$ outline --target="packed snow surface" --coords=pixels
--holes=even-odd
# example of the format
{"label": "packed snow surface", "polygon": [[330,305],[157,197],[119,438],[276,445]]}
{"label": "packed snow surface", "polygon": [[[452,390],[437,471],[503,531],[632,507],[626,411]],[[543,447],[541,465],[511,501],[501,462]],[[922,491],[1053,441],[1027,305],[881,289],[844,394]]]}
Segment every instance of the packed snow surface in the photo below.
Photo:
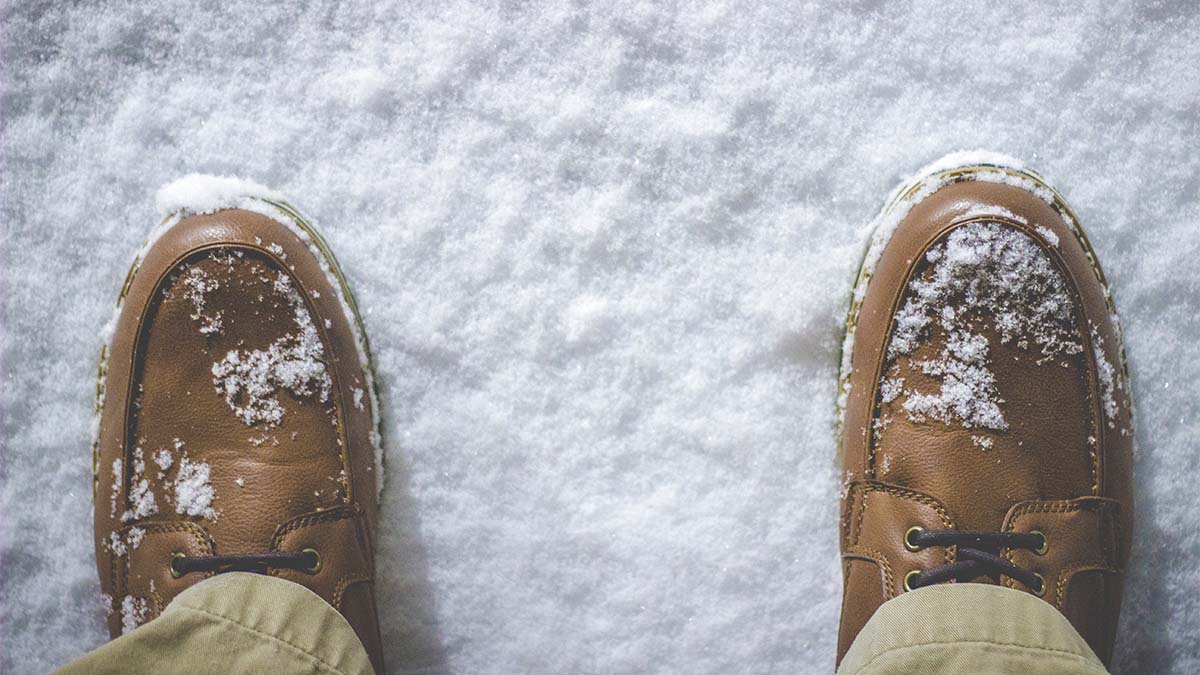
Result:
{"label": "packed snow surface", "polygon": [[[377,363],[388,467],[379,527],[379,602],[389,663],[405,664],[408,629],[427,621],[426,649],[459,673],[830,672],[840,598],[834,401],[842,323],[871,222],[898,181],[951,150],[985,148],[1019,157],[1047,177],[1075,207],[1111,282],[1128,343],[1137,418],[1136,525],[1116,671],[1182,673],[1200,672],[1200,537],[1195,530],[1200,316],[1200,9],[1186,2],[968,3],[468,3],[52,2],[4,0],[0,13],[0,314],[3,384],[0,388],[0,672],[46,672],[107,639],[92,551],[90,427],[96,357],[129,261],[162,217],[195,194],[154,196],[158,187],[193,172],[244,178],[292,200],[318,223],[356,289]],[[247,185],[231,178],[207,202],[221,205]]]}

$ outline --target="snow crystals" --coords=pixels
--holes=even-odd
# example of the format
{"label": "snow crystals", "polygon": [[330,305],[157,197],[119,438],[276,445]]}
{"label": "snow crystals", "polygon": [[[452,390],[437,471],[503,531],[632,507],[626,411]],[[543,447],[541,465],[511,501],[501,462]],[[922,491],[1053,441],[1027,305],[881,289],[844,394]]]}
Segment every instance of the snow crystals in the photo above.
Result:
{"label": "snow crystals", "polygon": [[122,634],[126,634],[134,630],[146,622],[149,616],[149,607],[148,603],[144,598],[126,595],[123,600],[121,609],[122,627]]}
{"label": "snow crystals", "polygon": [[216,495],[210,481],[210,467],[207,463],[193,462],[186,458],[181,458],[177,476],[174,482],[174,497],[177,514],[192,516],[200,516],[213,521],[217,518],[217,512],[211,507]]}
{"label": "snow crystals", "polygon": [[[1103,412],[1109,428],[1115,428],[1118,416],[1118,407],[1116,395],[1124,390],[1125,384],[1121,372],[1116,369],[1106,356],[1104,349],[1104,342],[1099,333],[1098,329],[1094,324],[1090,324],[1090,335],[1097,368],[1097,373],[1101,388]],[[1129,431],[1123,428],[1121,433],[1128,435]]]}
{"label": "snow crystals", "polygon": [[1050,229],[1044,226],[1039,225],[1035,227],[1036,232],[1051,246],[1057,248],[1060,240],[1057,234]]}
{"label": "snow crystals", "polygon": [[108,548],[115,556],[120,557],[126,555],[127,552],[137,549],[140,545],[144,538],[146,533],[142,527],[130,527],[124,538],[117,532],[110,532],[109,539],[107,543]]}
{"label": "snow crystals", "polygon": [[325,366],[323,348],[319,335],[303,300],[287,274],[280,271],[274,283],[274,290],[291,304],[298,332],[280,337],[265,349],[250,351],[231,351],[212,366],[213,384],[237,416],[247,425],[263,423],[273,427],[281,422],[285,410],[277,398],[278,391],[283,388],[298,397],[313,396],[324,402],[329,399],[333,384]]}
{"label": "snow crystals", "polygon": [[106,618],[111,615],[114,610],[114,599],[110,594],[102,592],[99,595],[98,599],[102,611],[103,611]]}
{"label": "snow crystals", "polygon": [[123,513],[121,517],[122,522],[128,522],[135,519],[145,518],[158,512],[158,508],[154,494],[150,487],[148,479],[144,478],[145,463],[142,449],[139,447],[134,450],[133,473],[130,483],[130,488],[128,497],[130,508]]}
{"label": "snow crystals", "polygon": [[[1023,232],[996,222],[980,221],[961,226],[925,254],[930,267],[910,283],[908,299],[895,316],[893,336],[886,352],[889,362],[910,354],[926,341],[935,322],[946,336],[946,344],[936,358],[914,362],[915,368],[941,382],[937,391],[904,390],[902,407],[913,421],[935,420],[948,424],[956,421],[966,427],[1000,431],[1008,428],[989,362],[990,343],[978,324],[987,319],[1000,342],[1038,351],[1038,365],[1083,351],[1072,318],[1073,306],[1066,282],[1043,248]],[[879,389],[885,403],[899,398],[903,381],[896,377],[894,364]]]}
{"label": "snow crystals", "polygon": [[119,534],[120,533],[114,531],[110,533],[108,544],[108,546],[114,555],[119,557],[125,555],[127,549],[124,541]]}
{"label": "snow crystals", "polygon": [[154,456],[154,461],[160,470],[157,476],[160,480],[165,477],[165,473],[171,466],[173,462],[173,457],[170,451],[163,449],[159,449]]}
{"label": "snow crystals", "polygon": [[112,479],[110,517],[116,517],[117,503],[120,497],[121,489],[123,483],[122,460],[118,458],[113,461],[112,466]]}
{"label": "snow crystals", "polygon": [[206,300],[205,295],[220,288],[220,283],[198,266],[190,266],[182,276],[182,282],[184,286],[184,295],[193,304],[193,312],[189,318],[200,322],[199,333],[206,335],[217,333],[222,329],[222,314],[220,310],[211,315],[205,313]]}
{"label": "snow crystals", "polygon": [[[126,523],[151,516],[160,512],[154,489],[162,488],[167,504],[174,503],[177,514],[216,520],[219,514],[212,505],[216,495],[210,479],[210,466],[206,463],[190,460],[183,450],[184,442],[176,437],[173,448],[180,454],[177,462],[171,451],[161,448],[154,453],[152,459],[159,469],[156,477],[157,485],[144,475],[146,464],[142,447],[135,448],[130,465],[132,473],[128,495],[129,508],[121,514],[121,521]],[[108,546],[116,556],[120,556],[138,547],[146,533],[142,527],[130,527],[124,539],[116,532],[110,533]],[[113,462],[113,491],[112,514],[116,512],[122,477],[121,471],[122,463],[119,459]],[[173,478],[167,479],[167,472],[173,465],[177,469]]]}
{"label": "snow crystals", "polygon": [[246,196],[254,196],[264,199],[282,199],[282,195],[252,181],[230,176],[215,176],[196,174],[189,174],[159,189],[156,195],[156,205],[158,212],[164,216],[179,212],[198,213],[211,213],[236,203]]}
{"label": "snow crystals", "polygon": [[912,420],[920,422],[931,418],[948,424],[955,420],[961,421],[965,427],[1004,430],[1009,428],[998,405],[1001,401],[997,395],[994,376],[988,367],[988,341],[981,335],[974,335],[962,332],[952,334],[938,359],[918,362],[917,366],[925,373],[942,379],[940,390],[935,393],[910,391],[902,406]]}

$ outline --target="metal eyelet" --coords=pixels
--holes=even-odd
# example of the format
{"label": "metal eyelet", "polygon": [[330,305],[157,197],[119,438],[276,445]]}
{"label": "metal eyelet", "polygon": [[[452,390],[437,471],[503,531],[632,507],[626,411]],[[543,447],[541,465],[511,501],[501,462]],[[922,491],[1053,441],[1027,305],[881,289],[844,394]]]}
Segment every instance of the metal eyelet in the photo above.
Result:
{"label": "metal eyelet", "polygon": [[172,557],[172,561],[169,567],[172,578],[178,579],[182,577],[183,573],[178,570],[175,566],[175,561],[181,558],[188,557],[183,552],[175,552]]}
{"label": "metal eyelet", "polygon": [[916,577],[916,576],[920,574],[920,570],[912,570],[905,575],[903,582],[904,590],[909,591],[915,590],[912,584]]}
{"label": "metal eyelet", "polygon": [[303,571],[309,574],[317,574],[322,568],[323,563],[319,553],[315,548],[306,548],[301,551],[304,553],[311,553],[315,558],[315,562],[312,566],[304,568]]}
{"label": "metal eyelet", "polygon": [[915,552],[920,551],[922,547],[912,542],[910,537],[915,533],[923,532],[923,528],[918,526],[913,526],[907,530],[904,536],[904,544],[907,550]]}
{"label": "metal eyelet", "polygon": [[1030,590],[1038,597],[1043,597],[1046,592],[1046,582],[1044,578],[1041,574],[1035,572],[1034,574],[1037,579],[1039,583],[1039,587],[1035,589],[1031,588]]}
{"label": "metal eyelet", "polygon": [[1031,530],[1030,534],[1040,535],[1042,543],[1038,548],[1034,549],[1034,553],[1038,555],[1044,555],[1048,550],[1048,540],[1045,534],[1039,530]]}

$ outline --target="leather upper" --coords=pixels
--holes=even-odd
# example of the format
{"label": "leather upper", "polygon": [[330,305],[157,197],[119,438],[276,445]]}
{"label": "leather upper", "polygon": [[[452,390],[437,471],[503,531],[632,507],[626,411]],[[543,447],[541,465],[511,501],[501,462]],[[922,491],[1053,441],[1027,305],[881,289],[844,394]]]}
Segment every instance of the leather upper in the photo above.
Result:
{"label": "leather upper", "polygon": [[[845,484],[840,532],[843,557],[844,595],[837,661],[879,605],[903,592],[907,573],[956,562],[955,546],[910,549],[904,542],[908,529],[1044,533],[1047,550],[1003,549],[999,555],[1044,577],[1043,598],[1061,610],[1107,664],[1111,656],[1132,519],[1131,476],[1132,440],[1131,409],[1119,329],[1101,272],[1071,213],[1053,191],[1021,175],[1002,183],[962,169],[951,178],[931,178],[923,197],[913,201],[861,280],[852,337],[840,447]],[[1004,575],[973,580],[1037,592]]]}
{"label": "leather upper", "polygon": [[313,239],[284,213],[262,203],[262,213],[238,208],[182,217],[149,246],[126,279],[114,332],[101,367],[102,404],[95,462],[95,546],[103,591],[111,598],[110,632],[115,636],[156,616],[179,592],[212,574],[172,575],[171,561],[175,555],[202,556],[316,550],[322,559],[319,571],[272,569],[271,573],[307,586],[344,614],[363,642],[377,670],[383,667],[373,590],[376,487],[375,424],[366,356],[339,286],[329,273],[336,264],[311,245]]}

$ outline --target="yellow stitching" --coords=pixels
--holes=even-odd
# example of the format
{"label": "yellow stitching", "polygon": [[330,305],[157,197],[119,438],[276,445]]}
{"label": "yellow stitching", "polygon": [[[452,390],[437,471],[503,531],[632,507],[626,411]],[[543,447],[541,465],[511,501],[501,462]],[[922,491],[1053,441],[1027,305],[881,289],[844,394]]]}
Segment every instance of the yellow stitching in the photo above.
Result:
{"label": "yellow stitching", "polygon": [[[215,550],[206,530],[192,522],[182,521],[171,523],[152,523],[141,526],[148,534],[161,533],[183,532],[191,535],[201,552],[210,555],[215,555]],[[111,555],[110,559],[111,573],[111,583],[114,591],[120,588],[119,595],[128,595],[128,582],[130,562],[126,557]],[[161,600],[155,592],[154,596],[157,603],[161,605]],[[135,526],[129,526],[119,530],[123,532]],[[209,572],[201,578],[207,578],[213,576]],[[160,606],[159,613],[164,608]]]}
{"label": "yellow stitching", "polygon": [[[1100,534],[1103,535],[1103,528],[1106,523],[1119,531],[1119,523],[1113,511],[1119,511],[1120,503],[1107,498],[1087,498],[1047,503],[1037,502],[1020,506],[1014,512],[1004,528],[1005,533],[1015,531],[1017,518],[1032,513],[1069,513],[1084,511],[1096,513],[1099,519]],[[1110,565],[1108,559],[1118,562],[1118,556],[1107,550],[1106,538],[1101,536],[1100,546],[1106,558],[1105,567]],[[1016,550],[1006,548],[1004,556],[1011,563],[1016,564],[1015,556]],[[1015,588],[1015,584],[1006,582],[1008,586]]]}
{"label": "yellow stitching", "polygon": [[842,527],[843,535],[848,543],[852,535],[852,527],[851,523],[855,504],[861,491],[861,483],[853,483],[848,490],[846,499],[847,507],[842,519],[843,523]]}
{"label": "yellow stitching", "polygon": [[[848,545],[856,547],[861,536],[863,522],[868,502],[867,496],[872,492],[883,492],[899,498],[927,505],[936,511],[946,529],[953,529],[953,522],[939,502],[932,498],[915,491],[890,485],[869,482],[857,483],[855,487],[861,487],[864,494],[863,499],[863,506],[860,512],[853,541]],[[956,547],[952,546],[945,549],[944,559],[947,564],[956,561]]]}
{"label": "yellow stitching", "polygon": [[360,582],[373,583],[373,580],[368,576],[356,576],[348,575],[341,578],[336,584],[332,602],[333,606],[340,611],[344,593],[347,588],[352,585]]}
{"label": "yellow stitching", "polygon": [[272,540],[272,548],[277,548],[285,536],[299,529],[313,525],[357,518],[362,514],[361,510],[354,506],[343,506],[314,514],[308,514],[297,517],[283,525]]}
{"label": "yellow stitching", "polygon": [[1055,605],[1060,611],[1064,611],[1066,598],[1065,591],[1070,577],[1074,576],[1075,573],[1082,571],[1098,571],[1116,574],[1121,574],[1121,571],[1108,566],[1107,561],[1084,561],[1066,567],[1060,571],[1058,582],[1056,586],[1056,601]]}
{"label": "yellow stitching", "polygon": [[936,510],[942,520],[944,525],[948,527],[952,527],[952,521],[948,516],[941,504],[935,499],[916,491],[880,483],[861,483],[866,492],[880,491],[888,493],[898,497],[925,504]]}
{"label": "yellow stitching", "polygon": [[1119,509],[1119,503],[1108,498],[1089,497],[1085,499],[1062,500],[1051,502],[1036,502],[1018,507],[1006,527],[1006,531],[1012,531],[1015,525],[1015,521],[1018,517],[1031,513],[1069,513],[1083,510],[1096,512],[1111,517],[1110,509]]}
{"label": "yellow stitching", "polygon": [[862,500],[861,505],[853,534],[852,541],[853,545],[857,545],[858,541],[860,540],[865,516],[868,506],[868,497],[871,491],[868,486],[864,486],[862,493]]}
{"label": "yellow stitching", "polygon": [[854,551],[847,551],[847,555],[856,556],[870,560],[880,566],[884,574],[884,579],[888,598],[896,597],[894,575],[890,564],[884,554],[876,550],[864,547],[862,548],[856,546]]}

